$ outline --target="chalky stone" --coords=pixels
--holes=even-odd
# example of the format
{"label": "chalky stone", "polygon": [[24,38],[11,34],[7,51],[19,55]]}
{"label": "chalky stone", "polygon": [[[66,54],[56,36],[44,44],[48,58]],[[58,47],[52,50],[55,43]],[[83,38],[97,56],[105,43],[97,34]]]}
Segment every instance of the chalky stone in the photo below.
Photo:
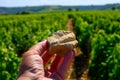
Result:
{"label": "chalky stone", "polygon": [[53,54],[57,54],[62,56],[66,53],[74,49],[74,47],[75,49],[78,43],[78,41],[77,41],[74,33],[70,31],[67,31],[61,30],[56,32],[55,32],[52,36],[48,38],[49,46],[50,44],[49,52],[47,53]]}

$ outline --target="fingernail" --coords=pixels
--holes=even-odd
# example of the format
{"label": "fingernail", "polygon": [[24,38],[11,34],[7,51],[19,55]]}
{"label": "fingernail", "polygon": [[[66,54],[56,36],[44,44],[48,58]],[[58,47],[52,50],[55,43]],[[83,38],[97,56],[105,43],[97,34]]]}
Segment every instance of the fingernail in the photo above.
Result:
{"label": "fingernail", "polygon": [[44,39],[39,42],[46,42],[48,40]]}
{"label": "fingernail", "polygon": [[44,39],[40,42],[45,43],[46,43],[49,48],[49,42],[45,39]]}

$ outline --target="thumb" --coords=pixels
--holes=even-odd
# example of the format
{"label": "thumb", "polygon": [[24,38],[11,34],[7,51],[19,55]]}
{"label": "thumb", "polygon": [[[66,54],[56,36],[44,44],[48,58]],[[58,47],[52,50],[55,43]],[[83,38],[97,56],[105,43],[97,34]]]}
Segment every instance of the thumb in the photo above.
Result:
{"label": "thumb", "polygon": [[24,55],[24,56],[29,55],[40,55],[46,51],[48,49],[49,45],[48,41],[46,40],[43,41],[38,43],[31,47]]}

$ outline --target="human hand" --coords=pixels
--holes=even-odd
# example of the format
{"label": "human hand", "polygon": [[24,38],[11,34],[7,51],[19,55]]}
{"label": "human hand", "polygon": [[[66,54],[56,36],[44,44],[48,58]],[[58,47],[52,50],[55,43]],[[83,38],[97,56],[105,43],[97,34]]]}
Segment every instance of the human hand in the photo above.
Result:
{"label": "human hand", "polygon": [[65,76],[66,71],[67,73],[67,69],[69,65],[69,64],[71,61],[74,55],[74,52],[72,51],[68,53],[63,57],[62,57],[58,55],[56,57],[52,63],[49,70],[45,70],[44,72],[44,67],[52,56],[51,54],[47,54],[47,51],[49,47],[49,42],[48,44],[47,40],[45,40],[43,41],[38,43],[32,47],[26,52],[25,53],[23,57],[19,71],[19,73],[17,79],[18,80],[63,80]]}

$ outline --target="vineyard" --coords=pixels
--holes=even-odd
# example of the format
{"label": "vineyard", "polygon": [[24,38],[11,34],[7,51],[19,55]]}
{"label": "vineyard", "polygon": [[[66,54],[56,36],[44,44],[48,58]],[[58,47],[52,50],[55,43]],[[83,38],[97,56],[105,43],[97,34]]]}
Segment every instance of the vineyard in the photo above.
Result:
{"label": "vineyard", "polygon": [[[66,24],[69,18],[73,18],[74,20],[74,24],[76,32],[76,36],[79,43],[78,45],[83,53],[82,58],[87,59],[89,59],[89,67],[88,65],[89,70],[88,75],[89,76],[91,80],[120,80],[120,29],[120,11],[73,11],[67,12],[51,12],[35,13],[31,14],[7,15],[0,15],[0,79],[3,80],[16,80],[16,77],[18,73],[18,69],[20,65],[21,58],[23,53],[29,49],[32,45],[44,39],[47,39],[54,32],[58,30],[66,30]],[[86,60],[82,61],[81,56],[77,56],[75,60],[75,72],[77,79],[81,74],[82,68],[79,68],[80,65],[83,65],[78,63],[80,62],[79,61],[84,63],[87,64]]]}

